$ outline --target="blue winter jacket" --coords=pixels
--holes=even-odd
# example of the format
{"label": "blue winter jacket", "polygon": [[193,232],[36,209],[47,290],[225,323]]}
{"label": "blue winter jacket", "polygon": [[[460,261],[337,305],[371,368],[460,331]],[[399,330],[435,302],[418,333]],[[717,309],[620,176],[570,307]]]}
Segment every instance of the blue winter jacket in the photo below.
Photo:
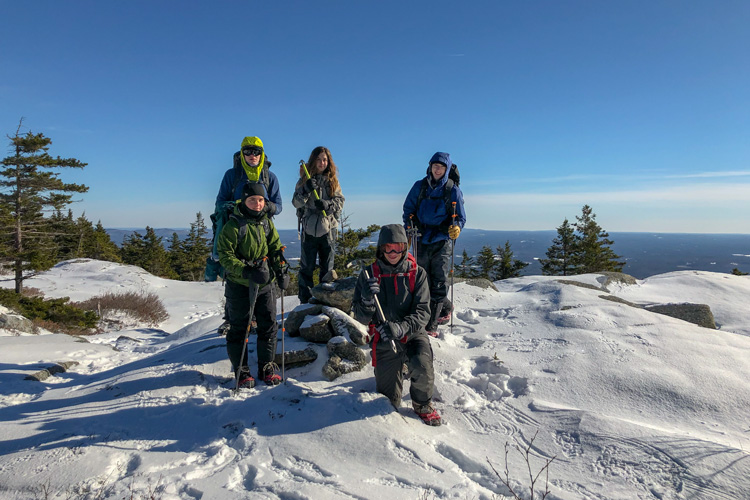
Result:
{"label": "blue winter jacket", "polygon": [[[444,196],[445,186],[448,180],[449,170],[433,187],[431,183],[432,177],[428,167],[427,176],[415,183],[408,194],[403,206],[403,217],[404,225],[408,230],[410,223],[410,214],[415,214],[422,236],[420,241],[424,244],[430,244],[448,239],[448,226],[451,225],[452,213],[451,209],[446,207]],[[464,209],[463,196],[459,186],[454,183],[451,192],[451,202],[456,201],[456,223],[463,229],[466,219],[466,215]],[[426,179],[427,185],[425,196],[417,210],[417,202],[422,185]]]}
{"label": "blue winter jacket", "polygon": [[[241,166],[239,158],[240,152],[236,152],[233,159],[234,161],[233,167],[226,171],[222,180],[216,200],[215,209],[216,214],[223,212],[229,202],[233,205],[237,200],[241,199],[243,187],[248,181],[247,175]],[[269,184],[267,188],[268,199],[275,204],[275,212],[268,215],[272,216],[280,214],[282,210],[282,198],[280,192],[278,180],[275,174],[270,171],[271,163],[266,156],[264,169],[268,169]],[[263,175],[261,172],[261,182]]]}

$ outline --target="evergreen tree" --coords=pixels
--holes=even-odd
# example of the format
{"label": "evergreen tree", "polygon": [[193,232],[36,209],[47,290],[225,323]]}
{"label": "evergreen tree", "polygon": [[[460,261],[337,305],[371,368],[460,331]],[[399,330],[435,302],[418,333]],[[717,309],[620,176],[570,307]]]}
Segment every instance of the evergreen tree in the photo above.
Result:
{"label": "evergreen tree", "polygon": [[521,275],[521,271],[530,264],[514,258],[510,243],[507,239],[505,245],[497,247],[498,260],[495,268],[496,272],[495,279],[502,280],[510,278],[518,277]]}
{"label": "evergreen tree", "polygon": [[90,241],[87,241],[84,256],[89,258],[114,262],[122,262],[120,251],[115,243],[113,242],[100,221],[98,221],[92,232]]}
{"label": "evergreen tree", "polygon": [[89,189],[83,184],[64,183],[53,169],[66,168],[82,168],[87,165],[74,158],[54,158],[47,153],[52,140],[43,135],[30,132],[21,136],[22,119],[15,134],[9,137],[13,154],[3,159],[0,174],[0,267],[10,268],[14,275],[16,294],[21,292],[24,280],[41,271],[48,269],[56,263],[57,253],[56,245],[50,232],[50,220],[44,213],[59,212],[72,202],[73,193],[84,193]]}
{"label": "evergreen tree", "polygon": [[123,263],[141,267],[144,268],[144,262],[143,257],[145,244],[143,236],[135,231],[132,233],[124,237],[122,245],[120,249]]}
{"label": "evergreen tree", "polygon": [[175,273],[179,279],[185,280],[182,275],[183,271],[186,266],[186,258],[183,246],[183,242],[181,241],[177,232],[173,232],[167,251],[168,258],[170,267]]}
{"label": "evergreen tree", "polygon": [[156,235],[153,228],[147,226],[145,235],[143,238],[143,243],[141,260],[143,269],[156,276],[175,279],[177,276],[170,266],[169,256],[163,244],[163,238]]}
{"label": "evergreen tree", "polygon": [[457,271],[456,276],[460,278],[466,278],[464,279],[474,278],[476,274],[475,266],[476,266],[475,260],[471,257],[468,256],[466,249],[464,249],[462,253],[462,260],[460,264],[456,268]]}
{"label": "evergreen tree", "polygon": [[610,247],[614,242],[609,239],[609,235],[598,224],[595,219],[596,216],[588,205],[583,205],[581,216],[576,217],[577,221],[574,225],[577,231],[576,240],[575,262],[578,274],[594,273],[604,271],[621,272],[626,262],[619,262],[620,256],[616,255]]}
{"label": "evergreen tree", "polygon": [[334,258],[334,268],[340,278],[351,276],[359,272],[359,268],[355,265],[350,265],[351,263],[360,261],[368,263],[374,261],[376,252],[376,247],[372,245],[362,248],[362,241],[369,238],[376,232],[380,230],[380,226],[376,225],[371,225],[364,229],[360,229],[352,230],[348,221],[349,217],[344,215],[341,220],[341,228],[336,241],[336,252]]}
{"label": "evergreen tree", "polygon": [[190,226],[190,230],[186,238],[182,243],[182,256],[183,260],[179,271],[175,268],[182,280],[197,281],[203,280],[206,258],[211,251],[211,242],[207,236],[208,230],[206,226],[201,212],[196,213],[196,220]]}
{"label": "evergreen tree", "polygon": [[495,279],[495,271],[497,263],[496,256],[491,247],[487,246],[483,246],[476,258],[476,264],[477,270],[476,277],[487,279],[491,281]]}
{"label": "evergreen tree", "polygon": [[547,249],[546,253],[547,259],[540,259],[543,275],[562,276],[568,276],[576,274],[576,267],[574,263],[576,255],[576,240],[574,230],[566,217],[562,224],[557,229],[557,236],[553,241],[551,246]]}
{"label": "evergreen tree", "polygon": [[64,215],[61,210],[55,210],[48,219],[48,234],[51,236],[54,247],[55,255],[55,262],[72,259],[78,257],[79,237],[79,231],[76,220],[75,221],[71,210],[68,210],[67,215]]}

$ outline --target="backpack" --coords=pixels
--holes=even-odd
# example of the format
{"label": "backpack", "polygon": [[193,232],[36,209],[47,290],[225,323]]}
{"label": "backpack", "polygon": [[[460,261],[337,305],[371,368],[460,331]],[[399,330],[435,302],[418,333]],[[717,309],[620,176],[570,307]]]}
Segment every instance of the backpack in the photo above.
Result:
{"label": "backpack", "polygon": [[[443,196],[446,214],[450,217],[452,214],[452,202],[451,197],[453,186],[460,186],[460,174],[456,164],[452,164],[448,174],[448,179],[444,187]],[[429,186],[429,182],[427,178],[424,178],[421,184],[414,211],[417,215],[421,203],[427,196],[427,190]]]}
{"label": "backpack", "polygon": [[378,279],[379,284],[382,278],[388,278],[392,277],[394,281],[395,292],[398,296],[398,292],[397,277],[408,276],[409,289],[410,293],[414,292],[416,280],[417,268],[417,263],[415,258],[411,253],[407,253],[408,269],[407,273],[401,273],[381,274],[381,270],[376,260],[371,266],[372,272],[372,276]]}
{"label": "backpack", "polygon": [[[239,231],[238,238],[238,243],[244,239],[247,233],[247,229],[248,223],[247,219],[243,217],[239,217],[233,213],[229,217],[237,222]],[[268,218],[264,217],[260,222],[263,227],[266,238],[268,238],[271,232],[270,224]]]}

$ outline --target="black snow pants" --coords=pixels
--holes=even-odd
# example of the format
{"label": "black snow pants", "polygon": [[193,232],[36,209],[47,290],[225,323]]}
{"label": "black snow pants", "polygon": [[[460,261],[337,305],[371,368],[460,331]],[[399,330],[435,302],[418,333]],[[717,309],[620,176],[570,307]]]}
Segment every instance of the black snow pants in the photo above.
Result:
{"label": "black snow pants", "polygon": [[329,234],[324,235],[319,237],[315,237],[309,234],[304,234],[301,246],[300,268],[298,278],[299,291],[298,296],[301,303],[307,303],[311,297],[311,293],[310,289],[314,286],[313,279],[313,275],[318,257],[320,267],[319,278],[323,278],[333,267],[334,263],[334,253]]}
{"label": "black snow pants", "polygon": [[437,330],[437,320],[442,310],[450,311],[452,307],[447,297],[448,289],[448,285],[447,281],[449,278],[452,252],[452,248],[450,240],[445,240],[434,243],[420,245],[417,258],[419,266],[424,268],[427,273],[430,292],[430,305],[431,313],[430,320],[426,326],[428,332]]}
{"label": "black snow pants", "polygon": [[[238,284],[228,279],[225,284],[226,312],[230,328],[226,336],[228,356],[235,374],[238,367],[243,350],[247,347],[243,345],[247,329],[250,323],[250,287]],[[258,374],[262,378],[265,364],[273,361],[276,350],[277,338],[276,305],[275,286],[267,285],[259,290],[255,303],[254,313],[257,323],[257,346]],[[248,367],[248,355],[246,350],[242,367]]]}
{"label": "black snow pants", "polygon": [[391,342],[379,341],[375,346],[375,365],[374,370],[376,381],[376,391],[387,396],[395,407],[399,407],[401,402],[403,387],[403,377],[402,366],[406,363],[410,377],[410,393],[412,404],[427,405],[432,401],[434,385],[433,354],[429,338],[425,333],[420,333],[411,337],[405,344],[395,340],[396,350],[394,354]]}

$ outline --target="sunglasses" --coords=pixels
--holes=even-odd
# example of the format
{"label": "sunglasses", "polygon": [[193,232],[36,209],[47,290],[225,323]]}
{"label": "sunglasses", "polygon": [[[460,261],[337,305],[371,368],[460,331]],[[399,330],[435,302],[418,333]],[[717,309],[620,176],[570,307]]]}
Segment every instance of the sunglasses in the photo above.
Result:
{"label": "sunglasses", "polygon": [[263,153],[263,149],[259,147],[251,147],[249,148],[243,148],[242,151],[243,155],[248,156],[259,156]]}

